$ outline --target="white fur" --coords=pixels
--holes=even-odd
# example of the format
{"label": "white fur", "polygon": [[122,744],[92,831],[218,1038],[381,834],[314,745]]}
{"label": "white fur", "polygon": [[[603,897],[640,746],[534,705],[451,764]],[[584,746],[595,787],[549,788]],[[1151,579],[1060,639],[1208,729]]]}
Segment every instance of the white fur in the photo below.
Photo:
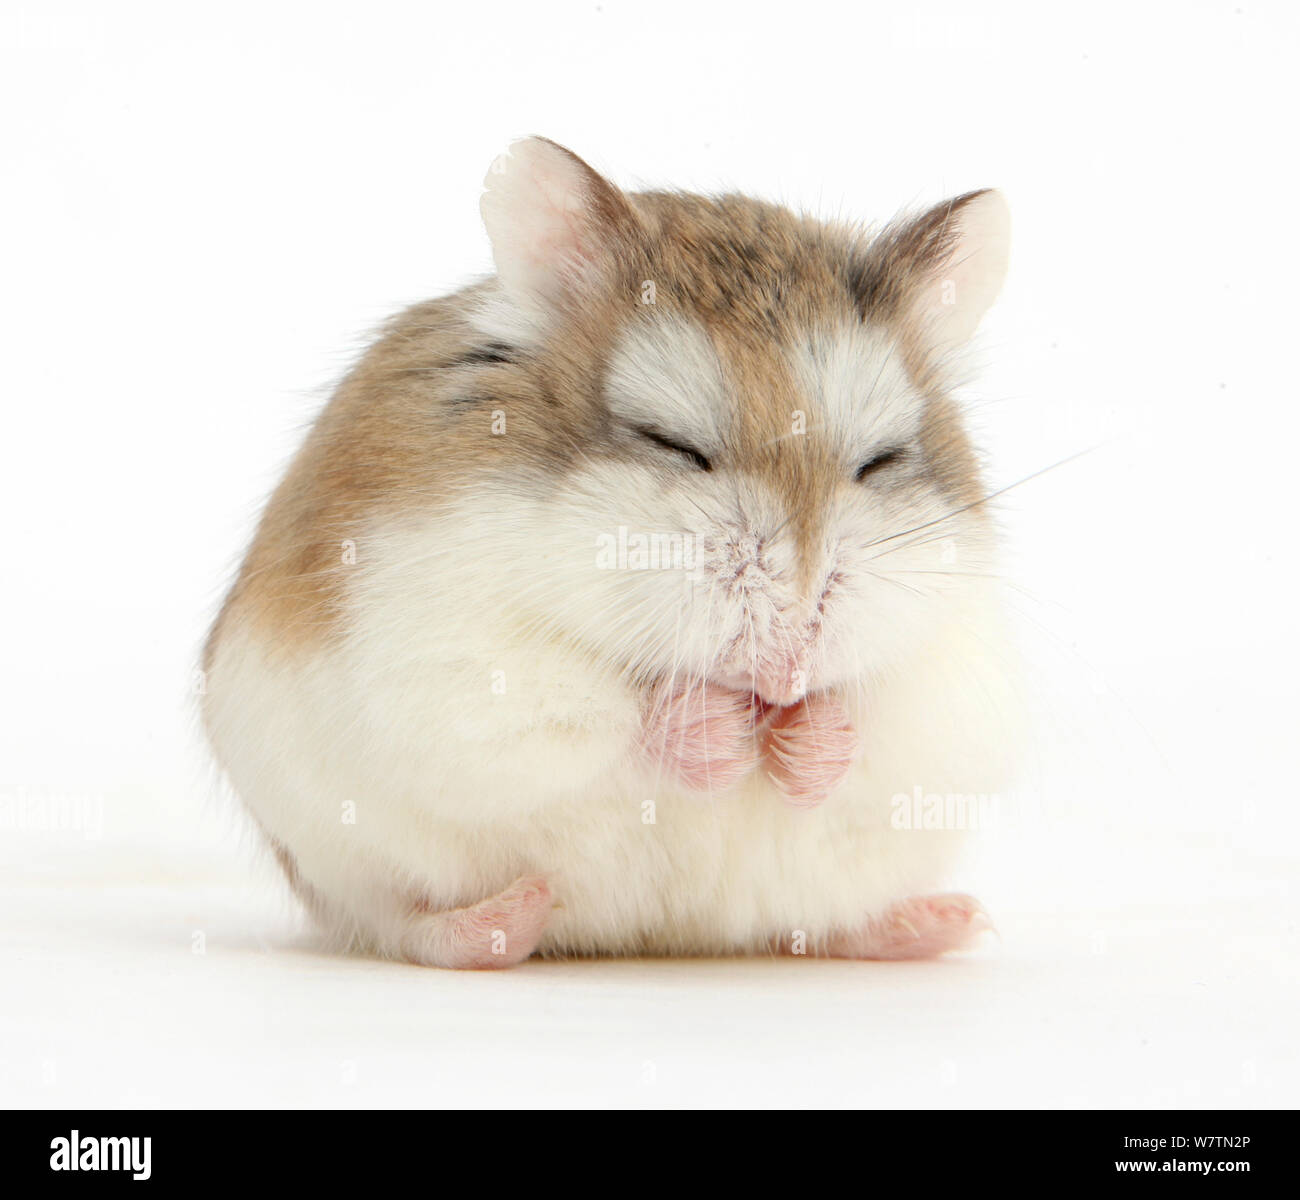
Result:
{"label": "white fur", "polygon": [[[208,730],[224,768],[261,827],[295,857],[299,879],[331,931],[385,953],[400,953],[417,901],[436,909],[473,905],[525,875],[545,876],[557,905],[540,947],[544,952],[727,952],[764,950],[804,932],[813,944],[945,882],[962,834],[891,827],[894,796],[994,793],[1003,784],[1018,722],[1009,647],[1001,628],[987,525],[921,480],[909,488],[853,487],[852,468],[870,452],[914,439],[922,409],[887,339],[857,327],[816,332],[789,360],[808,412],[808,436],[830,439],[846,467],[809,588],[789,527],[791,514],[755,475],[675,469],[658,454],[624,466],[594,456],[539,494],[523,472],[487,475],[439,508],[375,526],[360,537],[342,626],[329,646],[299,658],[233,616],[216,645],[204,704]],[[793,662],[813,688],[840,696],[862,737],[864,754],[849,778],[816,810],[794,810],[760,772],[724,796],[687,794],[646,755],[640,743],[646,683],[716,681],[780,692],[776,668]],[[474,319],[514,344],[544,337],[547,292],[584,248],[568,241],[582,172],[553,147],[527,142],[490,178],[483,206],[501,277]],[[726,440],[726,386],[704,332],[658,314],[623,341],[610,372],[610,403],[621,416],[695,439],[705,451]],[[689,570],[601,570],[597,543],[620,529],[690,535],[704,550]],[[956,262],[961,314],[935,312],[933,327],[946,342],[970,332],[1006,259],[995,250]],[[997,241],[999,210],[992,200],[967,210],[968,229]]]}
{"label": "white fur", "polygon": [[[662,468],[592,463],[547,498],[528,495],[511,475],[485,479],[449,507],[376,528],[359,540],[345,632],[329,652],[296,664],[237,626],[220,641],[209,681],[207,712],[210,734],[237,789],[267,833],[293,850],[302,879],[328,903],[327,923],[382,951],[397,952],[413,896],[445,908],[474,904],[527,873],[546,876],[558,904],[541,949],[558,952],[753,952],[803,930],[813,941],[866,920],[896,900],[942,885],[961,833],[891,829],[891,798],[902,793],[992,793],[1000,787],[1015,707],[983,531],[965,516],[939,525],[965,557],[953,567],[945,540],[902,541],[873,565],[910,585],[883,583],[865,571],[874,540],[944,515],[952,504],[932,495],[883,504],[848,492],[826,568],[845,571],[851,583],[826,597],[825,625],[806,647],[811,686],[839,693],[864,737],[864,756],[852,776],[818,810],[795,811],[760,773],[729,795],[700,798],[675,787],[639,750],[640,678],[658,674],[693,683],[720,673],[720,647],[739,638],[739,664],[792,627],[791,548],[778,542],[755,556],[743,539],[788,517],[759,485],[686,470],[669,486]],[[884,351],[869,341],[860,345],[824,344],[802,364],[822,380],[808,404],[835,425],[859,412],[852,378],[890,382],[866,404],[880,423],[858,427],[845,462],[874,436],[901,437],[911,419],[906,391],[877,358],[867,371],[862,356]],[[710,547],[695,572],[600,570],[596,539],[621,524],[641,530],[688,529]],[[698,340],[687,334],[677,368],[700,365]],[[728,587],[738,560],[757,583],[740,592]]]}
{"label": "white fur", "polygon": [[716,453],[725,442],[729,407],[721,366],[706,331],[697,324],[672,314],[658,314],[634,323],[623,333],[608,365],[605,383],[607,403],[611,412],[628,423],[655,428],[661,433],[685,437],[689,443],[707,455]]}
{"label": "white fur", "polygon": [[[877,687],[870,700],[849,696],[866,747],[862,765],[832,797],[811,813],[791,809],[762,775],[728,796],[704,798],[675,791],[637,759],[633,694],[578,655],[504,638],[471,610],[432,637],[413,619],[363,630],[338,654],[313,664],[269,670],[261,646],[243,637],[224,642],[214,667],[208,702],[210,729],[232,779],[262,826],[295,853],[303,879],[338,906],[331,923],[381,950],[394,950],[413,895],[455,908],[496,893],[522,874],[544,874],[560,904],[541,946],[544,951],[722,953],[757,950],[802,930],[813,940],[860,924],[896,900],[942,886],[957,851],[961,833],[891,829],[891,798],[900,793],[996,792],[1009,701],[996,652],[958,624]],[[494,696],[481,665],[504,664],[507,696]],[[421,667],[446,660],[448,670],[419,678]],[[355,825],[342,820],[347,803],[356,804]]]}
{"label": "white fur", "polygon": [[548,315],[540,307],[530,304],[520,304],[509,295],[495,282],[484,290],[467,311],[468,324],[488,339],[506,345],[529,349],[537,347],[545,336]]}
{"label": "white fur", "polygon": [[887,333],[870,327],[847,327],[832,332],[814,331],[793,357],[797,380],[811,400],[827,435],[846,450],[846,465],[860,464],[874,451],[909,443],[918,435],[924,407],[905,370],[899,348]]}

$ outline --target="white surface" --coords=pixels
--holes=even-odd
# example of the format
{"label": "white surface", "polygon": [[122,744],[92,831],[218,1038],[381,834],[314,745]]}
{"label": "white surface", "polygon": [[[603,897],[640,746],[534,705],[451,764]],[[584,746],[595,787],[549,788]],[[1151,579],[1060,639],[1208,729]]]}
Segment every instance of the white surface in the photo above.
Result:
{"label": "white surface", "polygon": [[[1249,885],[1206,882],[1207,900],[1083,907],[1059,896],[1057,911],[1001,917],[1001,940],[966,958],[925,964],[869,964],[794,960],[530,963],[513,972],[457,973],[321,956],[276,915],[276,896],[213,859],[113,855],[111,871],[86,862],[77,887],[61,877],[4,891],[6,1000],[5,1101],[19,1106],[424,1106],[499,1105],[1262,1106],[1294,1104],[1297,1057],[1291,1042],[1296,984],[1295,929],[1278,910],[1294,864],[1251,865]],[[1210,848],[1178,856],[1188,875],[1216,880],[1230,858]],[[204,954],[192,952],[197,929],[205,935]]]}
{"label": "white surface", "polygon": [[[0,244],[6,447],[0,478],[0,800],[13,815],[0,826],[0,1104],[737,1103],[1295,1105],[1297,932],[1295,448],[1300,428],[1295,378],[1294,63],[1300,14],[1282,3],[1087,5],[1075,17],[1034,5],[802,5],[793,10],[608,2],[598,5],[226,5],[219,18],[167,5],[8,4],[0,21]],[[959,885],[987,901],[1003,936],[967,960],[907,967],[799,962],[530,964],[514,974],[459,976],[313,955],[270,872],[258,872],[206,777],[191,725],[190,678],[201,637],[262,500],[332,378],[384,314],[489,269],[476,201],[485,166],[511,139],[535,131],[564,141],[621,182],[743,189],[824,213],[879,217],[977,186],[1002,186],[1014,212],[1011,279],[985,333],[990,368],[970,397],[995,483],[1008,483],[1090,446],[1097,449],[1003,499],[1044,722],[1027,780]],[[100,833],[49,830],[35,802],[84,796]]]}

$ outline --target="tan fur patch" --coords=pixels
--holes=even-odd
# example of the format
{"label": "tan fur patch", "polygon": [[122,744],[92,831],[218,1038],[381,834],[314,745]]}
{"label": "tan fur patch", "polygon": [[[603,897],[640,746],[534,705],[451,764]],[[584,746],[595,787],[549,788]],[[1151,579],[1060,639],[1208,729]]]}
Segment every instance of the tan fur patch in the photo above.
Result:
{"label": "tan fur patch", "polygon": [[[906,369],[927,401],[921,444],[934,478],[961,504],[980,497],[976,462],[957,412],[906,319],[904,297],[918,274],[933,270],[951,248],[950,216],[975,193],[870,239],[854,229],[830,226],[739,195],[715,198],[656,192],[625,197],[592,173],[588,236],[605,242],[608,262],[560,311],[540,349],[487,346],[471,317],[497,285],[487,282],[400,313],[340,385],[271,499],[239,575],[208,641],[206,663],[229,621],[239,620],[271,632],[273,645],[285,652],[320,642],[338,628],[347,573],[365,567],[365,532],[377,518],[433,509],[495,468],[546,484],[582,454],[621,453],[601,396],[602,372],[620,329],[630,320],[648,318],[639,308],[644,281],[654,281],[658,311],[677,312],[702,325],[712,340],[737,407],[724,467],[759,473],[796,513],[799,544],[811,548],[821,535],[826,499],[845,484],[845,463],[817,438],[793,450],[788,437],[792,413],[808,404],[792,380],[786,353],[816,331],[859,320],[885,327],[899,340]],[[504,413],[510,436],[492,436],[494,413]]]}

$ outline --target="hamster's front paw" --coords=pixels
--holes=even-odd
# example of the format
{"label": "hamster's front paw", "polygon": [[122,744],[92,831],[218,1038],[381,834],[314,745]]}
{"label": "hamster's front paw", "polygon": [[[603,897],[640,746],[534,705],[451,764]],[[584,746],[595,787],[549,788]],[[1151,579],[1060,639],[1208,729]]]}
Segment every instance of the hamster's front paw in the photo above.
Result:
{"label": "hamster's front paw", "polygon": [[643,729],[642,743],[648,755],[694,791],[724,792],[753,770],[759,754],[753,726],[757,715],[752,696],[709,684],[660,690],[651,697]]}
{"label": "hamster's front paw", "polygon": [[766,733],[764,752],[768,774],[791,805],[803,808],[812,807],[822,802],[845,777],[857,755],[860,741],[847,712],[840,702],[828,696],[816,695],[776,713]]}

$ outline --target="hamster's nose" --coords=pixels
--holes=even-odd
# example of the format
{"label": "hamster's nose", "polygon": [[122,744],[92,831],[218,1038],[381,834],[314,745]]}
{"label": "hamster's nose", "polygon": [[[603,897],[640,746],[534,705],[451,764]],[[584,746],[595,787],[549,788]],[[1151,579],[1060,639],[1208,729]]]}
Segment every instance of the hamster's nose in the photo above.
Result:
{"label": "hamster's nose", "polygon": [[782,707],[796,703],[804,697],[808,689],[808,680],[806,664],[800,656],[790,653],[782,653],[773,656],[760,664],[759,671],[755,677],[753,691],[766,703]]}

